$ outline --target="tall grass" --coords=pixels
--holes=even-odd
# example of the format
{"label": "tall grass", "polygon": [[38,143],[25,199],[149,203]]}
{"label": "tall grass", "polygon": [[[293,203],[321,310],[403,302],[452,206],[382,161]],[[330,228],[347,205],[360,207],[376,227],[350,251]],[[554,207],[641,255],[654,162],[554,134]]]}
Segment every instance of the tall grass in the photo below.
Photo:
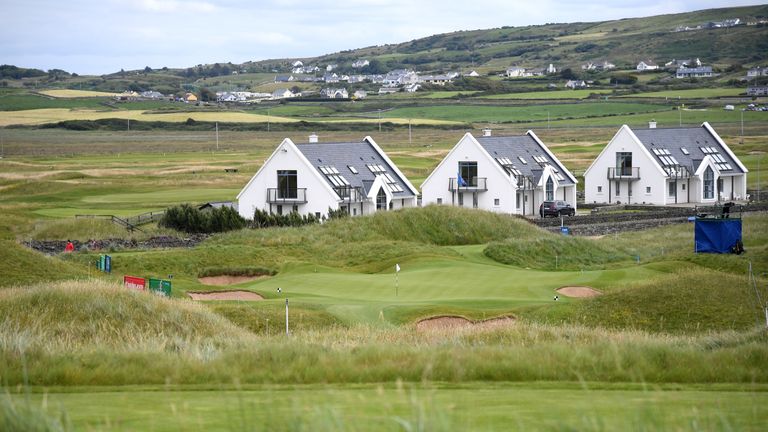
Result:
{"label": "tall grass", "polygon": [[709,333],[693,336],[677,336],[633,330],[611,330],[571,324],[556,325],[521,322],[505,327],[421,332],[410,326],[386,329],[363,326],[295,330],[289,338],[284,335],[257,336],[230,323],[202,306],[187,301],[157,298],[143,293],[126,292],[111,286],[69,284],[7,290],[0,293],[0,375],[10,386],[23,382],[25,364],[31,385],[112,385],[177,383],[181,384],[224,383],[348,383],[444,381],[449,382],[484,381],[567,381],[717,383],[768,382],[768,334],[762,330]]}

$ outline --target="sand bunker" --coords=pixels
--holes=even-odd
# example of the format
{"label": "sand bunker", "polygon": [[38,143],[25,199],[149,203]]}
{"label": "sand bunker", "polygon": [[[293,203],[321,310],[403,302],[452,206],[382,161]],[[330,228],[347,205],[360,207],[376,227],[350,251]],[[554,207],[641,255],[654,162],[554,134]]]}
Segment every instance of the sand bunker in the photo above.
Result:
{"label": "sand bunker", "polygon": [[582,286],[569,286],[563,287],[556,290],[559,294],[568,297],[581,298],[585,298],[598,296],[602,294],[602,293],[590,287]]}
{"label": "sand bunker", "polygon": [[229,285],[253,281],[263,278],[268,276],[237,276],[221,275],[219,276],[214,276],[198,278],[198,281],[203,284],[216,286]]}
{"label": "sand bunker", "polygon": [[248,291],[217,291],[215,292],[188,292],[188,295],[195,300],[229,300],[252,301],[257,301],[265,299],[262,296],[256,293]]}
{"label": "sand bunker", "polygon": [[484,329],[500,327],[515,323],[515,318],[510,316],[499,317],[481,321],[472,321],[463,317],[455,316],[439,316],[424,319],[417,322],[416,325],[417,330],[423,331],[434,330],[446,330],[466,328],[480,328]]}

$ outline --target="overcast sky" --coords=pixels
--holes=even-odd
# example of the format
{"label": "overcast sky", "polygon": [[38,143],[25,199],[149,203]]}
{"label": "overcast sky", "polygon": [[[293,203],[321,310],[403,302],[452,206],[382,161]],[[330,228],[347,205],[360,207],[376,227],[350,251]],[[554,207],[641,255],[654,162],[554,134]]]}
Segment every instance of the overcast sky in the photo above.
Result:
{"label": "overcast sky", "polygon": [[3,19],[0,28],[0,63],[47,70],[57,68],[81,74],[101,74],[141,68],[187,67],[199,64],[316,56],[344,50],[406,41],[444,32],[559,22],[596,21],[690,11],[718,7],[760,4],[766,0],[496,0],[193,0],[0,0]]}

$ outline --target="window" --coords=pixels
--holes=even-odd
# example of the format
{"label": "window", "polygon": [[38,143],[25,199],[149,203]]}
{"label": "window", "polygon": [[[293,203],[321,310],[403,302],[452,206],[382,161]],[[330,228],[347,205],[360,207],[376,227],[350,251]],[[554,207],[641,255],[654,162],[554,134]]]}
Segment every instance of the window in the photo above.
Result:
{"label": "window", "polygon": [[686,184],[683,183],[682,186],[682,190],[686,190]]}
{"label": "window", "polygon": [[458,193],[458,204],[459,206],[463,206],[463,193],[459,192],[461,193]]}
{"label": "window", "polygon": [[646,188],[646,194],[651,194],[651,188],[652,187],[648,186]]}
{"label": "window", "polygon": [[459,186],[477,186],[477,162],[463,162],[459,162],[458,167],[459,178],[458,180]]}
{"label": "window", "polygon": [[387,208],[387,199],[386,194],[383,188],[380,188],[376,198],[376,207],[377,211],[380,210],[386,210]]}
{"label": "window", "polygon": [[368,164],[366,165],[371,172],[375,174],[382,174],[386,172],[386,171],[382,165],[374,164]]}
{"label": "window", "polygon": [[440,203],[441,205],[443,201],[442,198],[437,198],[437,202],[438,206]]}
{"label": "window", "polygon": [[319,220],[321,217],[321,213],[319,212],[315,212],[315,217]]}
{"label": "window", "polygon": [[473,195],[473,208],[478,208],[478,195],[479,194],[475,193]]}
{"label": "window", "polygon": [[554,186],[552,178],[551,177],[547,179],[546,186],[546,201],[552,201],[554,198]]}
{"label": "window", "polygon": [[354,174],[358,174],[358,171],[354,166],[348,165],[348,169]]}
{"label": "window", "polygon": [[682,147],[680,148],[681,152],[685,155],[689,155],[690,154],[688,150],[686,148]]}
{"label": "window", "polygon": [[[632,152],[616,152],[616,167],[619,168],[620,175],[624,176],[628,176],[632,174]],[[617,187],[617,195],[619,190]]]}
{"label": "window", "polygon": [[[278,170],[277,173],[278,198],[282,198],[297,199],[297,170]],[[282,214],[280,209],[280,214]]]}
{"label": "window", "polygon": [[277,213],[278,215],[282,215],[283,213],[283,206],[281,205],[277,205]]}
{"label": "window", "polygon": [[518,158],[522,164],[527,165],[527,161],[521,156],[518,156]]}
{"label": "window", "polygon": [[597,186],[597,193],[602,193],[602,186]]}
{"label": "window", "polygon": [[620,195],[621,191],[621,186],[620,188],[621,183],[618,181],[615,182],[615,187],[616,195]]}
{"label": "window", "polygon": [[298,213],[298,205],[293,205],[292,207],[292,211]]}
{"label": "window", "polygon": [[357,214],[357,208],[353,208],[353,216],[356,216]]}
{"label": "window", "polygon": [[675,197],[677,188],[676,186],[676,182],[670,182],[669,185],[668,189],[668,193],[669,197]]}
{"label": "window", "polygon": [[496,198],[495,200],[494,198],[494,206],[499,206],[500,204],[500,199]]}
{"label": "window", "polygon": [[704,199],[714,199],[714,173],[711,167],[707,167],[704,173],[703,179],[704,192]]}

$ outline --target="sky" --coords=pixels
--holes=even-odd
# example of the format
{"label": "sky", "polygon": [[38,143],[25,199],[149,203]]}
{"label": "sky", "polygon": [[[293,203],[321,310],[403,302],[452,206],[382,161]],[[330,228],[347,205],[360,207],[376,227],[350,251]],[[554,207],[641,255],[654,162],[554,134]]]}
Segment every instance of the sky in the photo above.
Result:
{"label": "sky", "polygon": [[0,28],[0,63],[46,70],[56,68],[80,74],[97,75],[144,68],[184,68],[201,64],[254,61],[267,59],[312,57],[355,48],[403,42],[445,32],[561,22],[598,21],[673,13],[720,7],[762,4],[764,0],[472,0],[189,0],[0,0],[3,24]]}

